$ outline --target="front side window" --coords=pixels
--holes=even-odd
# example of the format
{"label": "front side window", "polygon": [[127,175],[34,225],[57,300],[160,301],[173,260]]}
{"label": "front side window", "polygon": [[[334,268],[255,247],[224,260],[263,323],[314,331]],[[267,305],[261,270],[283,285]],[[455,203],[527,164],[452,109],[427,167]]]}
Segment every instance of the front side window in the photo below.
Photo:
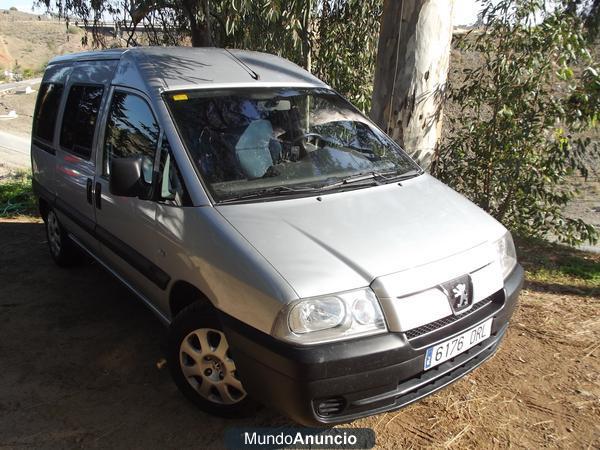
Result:
{"label": "front side window", "polygon": [[370,183],[382,183],[409,172],[420,173],[418,166],[388,137],[340,96],[327,89],[269,89],[234,89],[214,91],[193,91],[164,94],[173,118],[193,160],[217,201],[267,196],[276,190],[278,194],[297,194],[332,188],[345,189],[365,186],[352,180],[370,173]]}
{"label": "front side window", "polygon": [[35,109],[32,131],[33,136],[48,142],[52,142],[54,138],[54,131],[58,114],[58,110],[63,91],[63,85],[54,83],[42,83],[40,87]]}
{"label": "front side window", "polygon": [[79,85],[73,85],[68,96],[63,117],[60,139],[60,145],[65,150],[78,155],[86,159],[90,158],[97,119],[103,93],[103,86]]}
{"label": "front side window", "polygon": [[143,180],[148,184],[152,184],[154,163],[160,129],[147,102],[137,95],[116,90],[113,96],[107,121],[104,149],[103,175],[108,177],[110,173],[110,163],[115,158],[125,158],[142,156]]}

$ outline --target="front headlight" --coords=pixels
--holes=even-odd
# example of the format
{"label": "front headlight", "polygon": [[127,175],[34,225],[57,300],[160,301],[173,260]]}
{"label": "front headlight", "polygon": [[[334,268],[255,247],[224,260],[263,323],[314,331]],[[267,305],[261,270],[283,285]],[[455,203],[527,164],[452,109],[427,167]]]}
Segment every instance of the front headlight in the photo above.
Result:
{"label": "front headlight", "polygon": [[367,288],[343,293],[300,300],[286,306],[280,313],[273,328],[273,335],[280,339],[303,345],[335,341],[355,337],[379,333],[387,331],[382,312],[378,301],[371,289]]}
{"label": "front headlight", "polygon": [[517,262],[516,252],[513,240],[509,231],[504,236],[495,243],[496,249],[503,274],[504,280],[511,273],[515,266]]}

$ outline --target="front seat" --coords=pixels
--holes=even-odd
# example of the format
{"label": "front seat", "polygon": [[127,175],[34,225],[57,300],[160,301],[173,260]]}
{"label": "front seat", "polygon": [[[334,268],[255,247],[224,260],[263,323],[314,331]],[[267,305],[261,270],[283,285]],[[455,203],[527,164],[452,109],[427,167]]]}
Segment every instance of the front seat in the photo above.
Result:
{"label": "front seat", "polygon": [[235,147],[235,152],[241,169],[246,177],[250,179],[262,177],[266,173],[267,169],[273,165],[273,161],[270,148],[270,142],[273,135],[273,129],[270,121],[262,119],[254,121],[247,127],[240,137]]}

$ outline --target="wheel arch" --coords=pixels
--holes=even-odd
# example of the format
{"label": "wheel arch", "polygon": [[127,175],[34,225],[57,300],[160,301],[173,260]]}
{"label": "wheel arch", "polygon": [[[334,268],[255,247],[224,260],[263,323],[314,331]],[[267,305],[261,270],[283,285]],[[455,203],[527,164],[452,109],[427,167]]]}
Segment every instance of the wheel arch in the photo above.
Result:
{"label": "wheel arch", "polygon": [[49,203],[44,199],[40,197],[38,200],[38,208],[41,216],[44,221],[47,219],[48,212],[51,210]]}
{"label": "wheel arch", "polygon": [[172,320],[184,309],[188,306],[194,303],[199,302],[207,306],[214,307],[213,303],[210,300],[202,291],[192,284],[183,280],[179,280],[174,282],[170,290],[169,297],[169,308]]}

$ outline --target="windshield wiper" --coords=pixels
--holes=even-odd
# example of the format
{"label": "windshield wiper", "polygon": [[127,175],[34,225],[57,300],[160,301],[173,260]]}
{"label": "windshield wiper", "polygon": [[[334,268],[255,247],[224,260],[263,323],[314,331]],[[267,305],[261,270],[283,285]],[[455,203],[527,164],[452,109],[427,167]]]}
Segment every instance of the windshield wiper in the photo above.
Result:
{"label": "windshield wiper", "polygon": [[306,188],[296,187],[297,188],[286,186],[274,186],[266,188],[260,189],[246,193],[239,194],[219,201],[220,204],[243,200],[259,198],[265,198],[306,193],[310,193],[315,191],[315,189],[311,187]]}
{"label": "windshield wiper", "polygon": [[386,182],[399,181],[415,177],[423,173],[422,169],[413,169],[397,175],[397,171],[380,172],[374,171],[353,175],[333,183],[320,186],[298,186],[294,187],[286,186],[273,186],[249,192],[236,195],[219,201],[220,204],[228,203],[259,198],[269,198],[279,196],[286,196],[300,194],[317,193],[347,186],[359,184],[380,184],[380,178]]}
{"label": "windshield wiper", "polygon": [[376,176],[390,182],[393,181],[400,181],[409,179],[423,174],[424,173],[423,169],[420,168],[416,169],[412,169],[408,171],[401,173],[397,173],[397,171],[379,172],[375,172]]}
{"label": "windshield wiper", "polygon": [[379,184],[379,180],[383,180],[387,182],[400,181],[415,177],[423,173],[422,169],[412,169],[409,171],[399,174],[395,170],[386,172],[373,171],[350,176],[331,184],[328,184],[321,187],[320,190],[326,190],[338,188],[348,185],[363,183],[366,181],[370,184],[374,183]]}

